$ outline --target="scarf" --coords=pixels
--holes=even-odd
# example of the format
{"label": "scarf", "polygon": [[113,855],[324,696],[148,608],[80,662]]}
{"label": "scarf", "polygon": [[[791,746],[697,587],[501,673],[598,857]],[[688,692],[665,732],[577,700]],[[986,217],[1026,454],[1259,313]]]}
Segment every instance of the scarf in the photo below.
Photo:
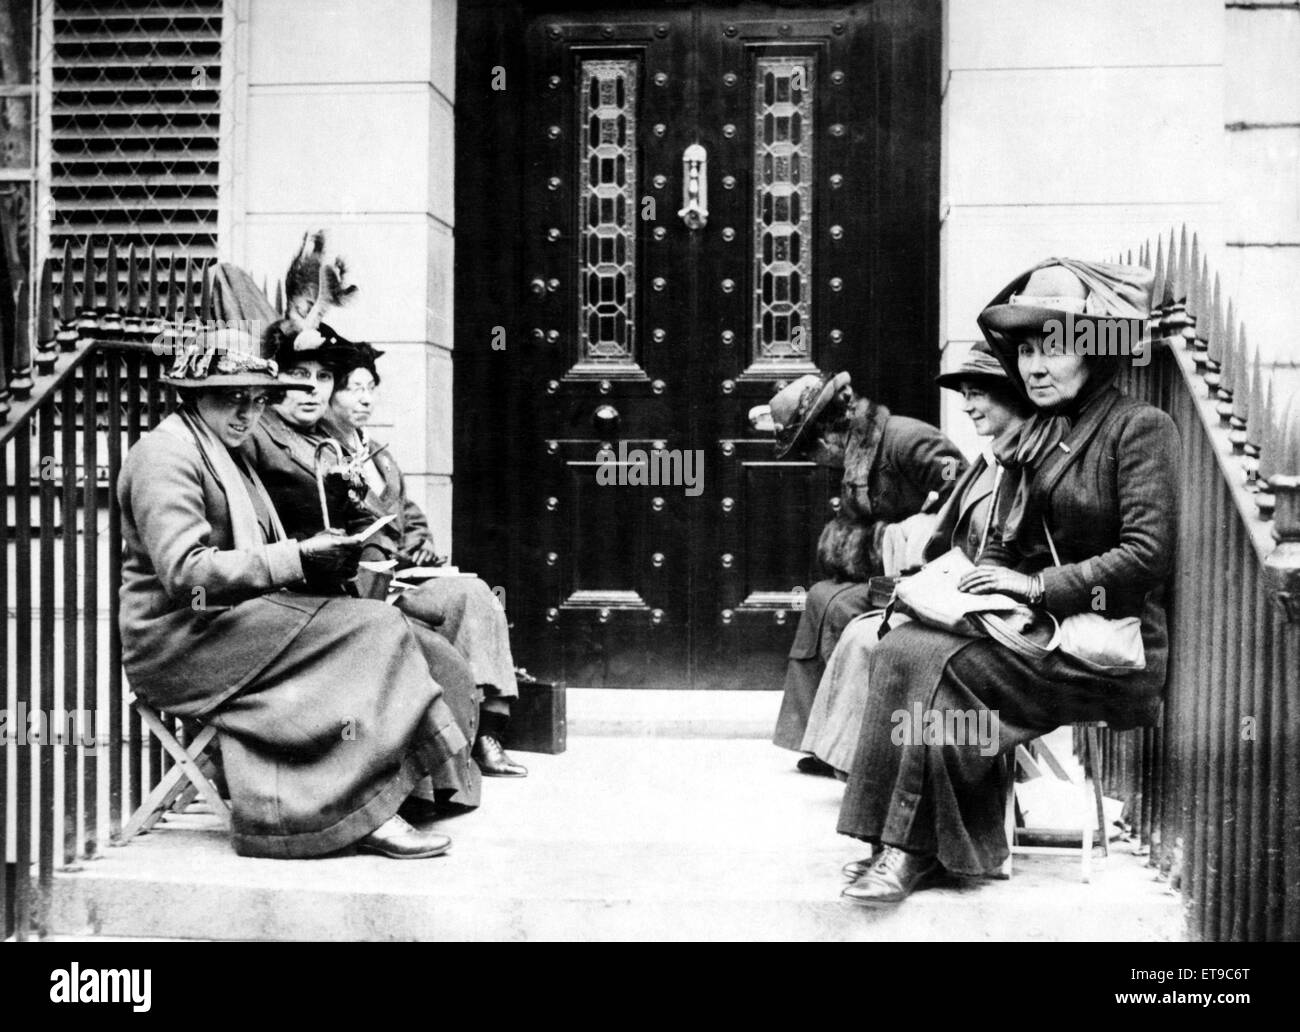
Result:
{"label": "scarf", "polygon": [[1025,530],[1035,525],[1041,510],[1041,501],[1034,489],[1038,473],[1045,462],[1063,443],[1081,414],[1113,382],[1117,369],[1094,364],[1087,380],[1074,398],[1058,406],[1038,410],[1022,423],[1018,431],[1003,435],[993,441],[992,450],[997,462],[1007,470],[1007,483],[1003,489],[1012,493],[1012,499],[1002,520],[1001,540],[1006,543],[1019,539]]}
{"label": "scarf", "polygon": [[[204,461],[217,479],[226,497],[235,549],[242,551],[257,551],[267,544],[252,500],[245,485],[245,479],[230,452],[200,418],[181,408],[160,422],[157,429],[184,441],[191,441],[197,446]],[[275,541],[284,540],[287,535],[268,493],[254,470],[246,465],[245,472],[269,514]]]}
{"label": "scarf", "polygon": [[[845,500],[870,505],[870,492],[871,477],[876,465],[885,426],[890,414],[887,407],[860,396],[851,405],[848,414],[849,427],[845,447],[842,483]],[[863,518],[871,518],[870,511],[858,514]]]}

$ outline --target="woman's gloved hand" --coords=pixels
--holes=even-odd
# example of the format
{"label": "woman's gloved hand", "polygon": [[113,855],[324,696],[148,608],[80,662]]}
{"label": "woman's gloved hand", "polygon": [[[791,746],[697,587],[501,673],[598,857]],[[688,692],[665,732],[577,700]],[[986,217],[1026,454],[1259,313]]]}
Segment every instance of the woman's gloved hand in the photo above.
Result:
{"label": "woman's gloved hand", "polygon": [[1007,568],[995,566],[979,566],[963,575],[958,584],[959,590],[975,594],[1005,594],[1021,602],[1028,601],[1032,589],[1032,581],[1030,576]]}
{"label": "woman's gloved hand", "polygon": [[425,538],[413,547],[407,550],[406,555],[414,566],[438,566],[443,565],[443,561],[436,555],[433,542],[430,538]]}
{"label": "woman's gloved hand", "polygon": [[324,531],[298,543],[305,578],[310,582],[342,582],[350,579],[357,574],[363,542],[336,529]]}

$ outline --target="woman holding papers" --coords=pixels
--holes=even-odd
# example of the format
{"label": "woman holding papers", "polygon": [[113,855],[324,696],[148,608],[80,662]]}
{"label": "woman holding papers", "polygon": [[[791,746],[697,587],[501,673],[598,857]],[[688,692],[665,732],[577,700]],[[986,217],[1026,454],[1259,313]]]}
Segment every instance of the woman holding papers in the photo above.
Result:
{"label": "woman holding papers", "polygon": [[[1006,595],[1061,622],[1077,617],[1093,628],[1098,643],[1123,625],[1140,625],[1140,658],[1122,672],[1103,671],[1054,645],[1003,632],[998,638],[960,636],[913,621],[887,634],[872,655],[869,698],[838,824],[840,832],[884,847],[843,894],[852,902],[874,906],[897,905],[932,871],[974,876],[996,874],[1009,849],[1004,826],[1004,753],[1065,723],[1100,719],[1121,730],[1155,721],[1165,677],[1167,646],[1162,588],[1172,564],[1176,535],[1179,441],[1172,419],[1154,407],[1121,394],[1112,384],[1122,358],[1076,349],[1059,328],[1089,320],[1146,319],[1152,274],[1145,269],[1053,258],[1015,279],[983,312],[978,320],[994,354],[1035,408],[1016,438],[998,451],[1010,471],[1002,490],[1013,492],[974,568],[958,584],[965,593]],[[979,718],[997,717],[995,743],[972,742],[945,732],[943,741],[908,733],[907,716],[919,712],[955,729],[985,725]]]}
{"label": "woman holding papers", "polygon": [[[317,456],[327,460],[337,445],[321,424],[335,387],[332,360],[347,346],[322,317],[331,305],[346,298],[352,288],[344,285],[341,272],[329,280],[319,269],[332,267],[320,251],[309,251],[306,243],[286,275],[287,299],[285,315],[271,323],[263,336],[262,350],[277,362],[282,378],[300,387],[270,406],[241,447],[241,454],[261,478],[289,536],[303,541],[334,527],[349,535],[365,534],[382,514],[366,508],[349,478],[336,471],[317,480]],[[481,694],[468,664],[457,649],[425,621],[406,614],[433,677],[444,689],[445,699],[467,741],[473,743],[477,731]],[[481,778],[467,748],[452,765],[434,774],[432,800],[465,808],[479,805]],[[383,600],[384,592],[365,590],[374,578],[353,568],[351,577],[315,582],[314,589]],[[422,816],[420,807],[411,805],[411,816]]]}
{"label": "woman holding papers", "polygon": [[427,773],[447,769],[469,748],[405,616],[383,603],[312,591],[309,584],[337,582],[355,570],[362,546],[358,538],[318,532],[296,541],[287,531],[259,476],[239,452],[269,403],[303,387],[278,379],[276,364],[257,355],[247,334],[206,332],[179,356],[165,382],[179,389],[180,407],[130,448],[118,484],[124,544],[120,615],[124,667],[134,692],[171,715],[198,719],[216,726],[232,805],[234,849],[241,855],[282,858],[319,856],[347,847],[403,859],[440,855],[451,845],[447,836],[411,827],[397,813]]}
{"label": "woman holding papers", "polygon": [[[405,568],[440,566],[424,512],[408,497],[404,478],[389,448],[370,439],[368,428],[380,379],[375,362],[383,354],[364,342],[350,342],[331,334],[336,343],[329,358],[335,389],[321,425],[343,448],[362,502],[369,512],[394,516],[394,520],[371,539],[375,554],[396,561],[399,577]],[[485,582],[477,577],[455,574],[429,577],[397,598],[396,604],[411,616],[435,626],[465,658],[484,697],[473,755],[484,776],[524,777],[528,771],[509,756],[501,745],[510,715],[510,700],[519,695],[504,608]],[[437,574],[437,570],[425,569],[424,574]]]}

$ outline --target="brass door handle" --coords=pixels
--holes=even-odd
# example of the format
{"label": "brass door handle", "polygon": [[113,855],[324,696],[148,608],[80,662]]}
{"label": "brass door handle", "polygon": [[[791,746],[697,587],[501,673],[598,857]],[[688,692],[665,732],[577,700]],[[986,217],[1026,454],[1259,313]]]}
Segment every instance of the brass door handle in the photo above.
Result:
{"label": "brass door handle", "polygon": [[708,217],[707,180],[707,150],[700,144],[696,143],[688,146],[683,153],[683,207],[678,213],[688,228],[694,231],[703,228],[707,223]]}

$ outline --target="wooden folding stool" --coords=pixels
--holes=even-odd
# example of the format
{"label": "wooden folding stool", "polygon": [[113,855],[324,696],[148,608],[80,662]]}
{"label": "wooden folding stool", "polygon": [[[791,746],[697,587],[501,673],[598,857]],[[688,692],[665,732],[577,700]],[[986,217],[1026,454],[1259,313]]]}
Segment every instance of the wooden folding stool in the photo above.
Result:
{"label": "wooden folding stool", "polygon": [[150,732],[174,760],[173,766],[164,773],[157,784],[132,815],[115,842],[123,846],[136,836],[151,830],[169,809],[181,810],[201,794],[209,803],[214,813],[228,825],[230,810],[212,780],[216,771],[217,729],[211,724],[201,725],[189,745],[182,745],[157,711],[138,697],[132,696],[131,703]]}

